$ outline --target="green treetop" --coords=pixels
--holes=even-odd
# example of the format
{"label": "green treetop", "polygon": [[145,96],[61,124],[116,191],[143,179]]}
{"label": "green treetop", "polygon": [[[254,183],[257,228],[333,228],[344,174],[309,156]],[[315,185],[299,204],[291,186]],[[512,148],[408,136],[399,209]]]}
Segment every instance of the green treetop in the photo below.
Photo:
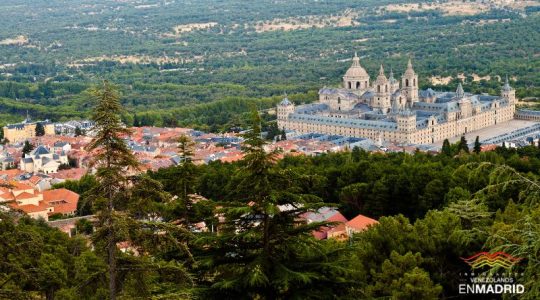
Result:
{"label": "green treetop", "polygon": [[44,126],[41,122],[37,122],[39,123],[36,123],[35,131],[35,135],[38,136],[44,136],[45,134],[45,130]]}
{"label": "green treetop", "polygon": [[260,134],[260,120],[257,112],[253,110],[253,123],[251,131],[245,135],[246,140],[243,147],[244,155],[241,168],[234,176],[231,182],[231,193],[221,212],[226,221],[219,226],[219,235],[210,234],[198,241],[207,251],[199,260],[203,270],[204,278],[213,278],[205,282],[209,297],[233,299],[246,299],[250,298],[267,299],[326,297],[335,297],[347,291],[347,286],[351,283],[346,275],[351,273],[346,257],[342,255],[341,246],[315,240],[310,233],[320,227],[321,223],[306,224],[299,216],[305,212],[315,210],[323,205],[319,198],[300,194],[297,183],[306,179],[293,173],[277,170],[275,163],[278,151],[265,151],[265,142]]}
{"label": "green treetop", "polygon": [[23,146],[22,153],[23,155],[26,154],[30,153],[34,148],[34,146],[33,145],[28,142],[30,141],[25,141]]}
{"label": "green treetop", "polygon": [[473,151],[473,152],[477,154],[481,152],[481,144],[479,140],[479,136],[477,136],[475,140]]}

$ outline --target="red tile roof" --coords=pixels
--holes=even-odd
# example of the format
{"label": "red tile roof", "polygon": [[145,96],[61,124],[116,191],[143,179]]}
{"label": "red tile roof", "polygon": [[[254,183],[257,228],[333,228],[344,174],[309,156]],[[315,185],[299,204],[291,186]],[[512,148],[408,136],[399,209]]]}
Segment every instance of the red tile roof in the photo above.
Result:
{"label": "red tile roof", "polygon": [[40,204],[38,205],[31,205],[33,204],[25,205],[19,205],[15,202],[12,202],[8,204],[12,207],[12,208],[21,210],[25,212],[26,213],[32,213],[46,211],[50,206],[42,201],[38,203]]}
{"label": "red tile roof", "polygon": [[16,197],[17,200],[20,200],[33,198],[37,196],[36,194],[26,193],[28,192],[24,192],[22,193],[17,196]]}
{"label": "red tile roof", "polygon": [[10,170],[1,170],[0,172],[0,176],[5,175],[7,180],[10,180],[15,177],[25,173],[24,171],[17,169],[12,169]]}
{"label": "red tile roof", "polygon": [[72,169],[60,170],[55,174],[51,175],[55,178],[73,180],[78,180],[87,173],[87,169],[83,168],[70,168]]}
{"label": "red tile roof", "polygon": [[378,223],[378,221],[362,215],[359,215],[354,218],[346,223],[347,227],[349,227],[353,229],[353,230],[360,231],[367,229],[368,226],[371,226]]}
{"label": "red tile roof", "polygon": [[39,181],[43,179],[43,178],[39,176],[33,175],[32,177],[27,180],[34,185],[36,185]]}
{"label": "red tile roof", "polygon": [[8,184],[12,185],[12,189],[15,190],[33,190],[33,186],[32,188],[31,186],[18,181],[12,181]]}
{"label": "red tile roof", "polygon": [[67,214],[75,212],[77,208],[77,204],[80,196],[76,193],[66,189],[62,188],[63,189],[47,190],[43,192],[43,196],[44,202],[50,206],[54,206],[54,213],[58,213]]}

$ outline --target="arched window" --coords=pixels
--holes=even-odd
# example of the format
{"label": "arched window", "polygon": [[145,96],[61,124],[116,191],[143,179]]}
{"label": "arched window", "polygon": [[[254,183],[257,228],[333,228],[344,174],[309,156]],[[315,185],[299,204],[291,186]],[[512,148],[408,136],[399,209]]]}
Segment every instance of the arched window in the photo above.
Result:
{"label": "arched window", "polygon": [[351,89],[352,88],[351,83],[352,82],[348,82],[348,88]]}
{"label": "arched window", "polygon": [[408,87],[409,85],[409,80],[407,79],[405,79],[405,86]]}
{"label": "arched window", "polygon": [[368,88],[368,83],[369,82],[365,81],[364,88]]}
{"label": "arched window", "polygon": [[381,90],[381,86],[379,85],[377,85],[377,90],[380,94]]}
{"label": "arched window", "polygon": [[413,79],[413,86],[416,86],[416,79]]}
{"label": "arched window", "polygon": [[356,89],[359,89],[360,87],[360,82],[356,82]]}
{"label": "arched window", "polygon": [[341,100],[339,96],[338,98],[338,104],[342,103],[341,102]]}
{"label": "arched window", "polygon": [[388,92],[388,85],[385,85],[385,92]]}

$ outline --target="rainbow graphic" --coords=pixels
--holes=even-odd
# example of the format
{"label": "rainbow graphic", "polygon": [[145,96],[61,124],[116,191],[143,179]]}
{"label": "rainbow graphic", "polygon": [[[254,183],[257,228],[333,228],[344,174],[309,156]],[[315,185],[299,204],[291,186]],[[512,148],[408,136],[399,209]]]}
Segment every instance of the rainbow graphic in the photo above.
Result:
{"label": "rainbow graphic", "polygon": [[477,269],[485,266],[494,267],[501,267],[505,269],[509,269],[523,258],[516,258],[511,255],[504,252],[497,252],[493,253],[485,252],[480,252],[468,258],[460,258],[472,267],[472,269]]}

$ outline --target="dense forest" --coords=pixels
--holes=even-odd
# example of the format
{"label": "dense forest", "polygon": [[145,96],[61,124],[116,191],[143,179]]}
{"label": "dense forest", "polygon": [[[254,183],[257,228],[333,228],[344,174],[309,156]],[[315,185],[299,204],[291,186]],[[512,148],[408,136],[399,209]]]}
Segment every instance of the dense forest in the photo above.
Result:
{"label": "dense forest", "polygon": [[[318,88],[338,85],[354,51],[358,51],[367,70],[374,76],[380,62],[399,76],[406,66],[407,58],[412,55],[422,88],[455,89],[462,73],[465,91],[498,94],[501,83],[498,76],[509,75],[519,98],[539,97],[539,12],[533,1],[524,7],[507,6],[496,0],[471,3],[473,9],[482,8],[470,13],[450,13],[434,1],[421,1],[418,10],[393,10],[392,5],[411,1],[310,1],[251,1],[248,6],[242,0],[212,1],[115,1],[109,0],[68,2],[59,0],[49,1],[8,0],[0,3],[1,20],[0,47],[0,93],[2,112],[0,119],[3,123],[20,120],[28,109],[33,116],[57,120],[89,116],[89,105],[84,91],[99,80],[108,79],[120,85],[127,110],[123,120],[129,124],[138,113],[144,125],[173,126],[193,126],[204,130],[218,131],[230,129],[230,117],[240,117],[246,123],[249,103],[256,103],[260,109],[272,107],[285,92],[295,96],[293,100],[299,103],[315,101]],[[432,76],[452,78],[438,86],[428,80]],[[465,0],[454,5],[470,5]]]}

